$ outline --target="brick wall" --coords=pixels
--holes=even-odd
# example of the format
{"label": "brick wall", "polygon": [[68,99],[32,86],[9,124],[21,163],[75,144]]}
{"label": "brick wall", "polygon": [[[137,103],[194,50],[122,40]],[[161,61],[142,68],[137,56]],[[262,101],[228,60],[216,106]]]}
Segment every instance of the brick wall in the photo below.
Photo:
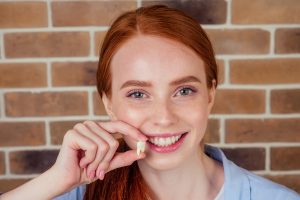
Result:
{"label": "brick wall", "polygon": [[[99,46],[109,25],[115,17],[124,11],[159,2],[160,1],[131,1],[127,0],[115,1],[69,1],[48,0],[26,1],[1,0],[0,5],[0,191],[7,191],[33,178],[53,164],[56,158],[64,133],[76,123],[86,120],[103,120],[108,119],[98,98],[95,86],[95,76]],[[300,192],[300,21],[300,0],[224,0],[187,1],[163,1],[169,5],[184,10],[198,20],[208,32],[215,48],[220,69],[220,85],[206,135],[208,142],[224,149],[228,157],[240,165],[256,173],[288,186]]]}

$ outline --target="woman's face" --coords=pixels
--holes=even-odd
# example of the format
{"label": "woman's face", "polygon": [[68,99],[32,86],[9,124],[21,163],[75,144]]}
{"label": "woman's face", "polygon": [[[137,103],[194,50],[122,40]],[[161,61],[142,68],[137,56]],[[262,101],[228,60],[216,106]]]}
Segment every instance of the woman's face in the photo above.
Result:
{"label": "woman's face", "polygon": [[[209,113],[213,104],[215,89],[207,90],[205,71],[203,61],[192,50],[178,42],[160,37],[142,35],[132,38],[119,49],[114,56],[111,63],[112,81],[112,98],[104,103],[106,108],[111,118],[123,121],[137,128],[144,134],[156,142],[155,146],[147,143],[146,148],[146,158],[138,162],[144,162],[151,167],[159,170],[170,169],[175,167],[186,161],[186,159],[197,154],[199,150],[199,145],[205,133]],[[136,149],[136,142],[128,137],[124,137],[125,141],[132,149]],[[165,138],[171,135],[180,136],[179,141],[173,143],[176,137]],[[159,147],[162,145],[167,145],[164,147]]]}

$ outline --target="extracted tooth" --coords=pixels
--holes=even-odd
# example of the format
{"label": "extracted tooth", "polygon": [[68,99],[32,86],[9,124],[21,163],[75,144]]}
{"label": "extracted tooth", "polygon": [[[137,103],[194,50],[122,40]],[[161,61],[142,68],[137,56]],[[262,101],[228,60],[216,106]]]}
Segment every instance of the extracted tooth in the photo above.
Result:
{"label": "extracted tooth", "polygon": [[138,141],[137,144],[137,155],[139,156],[141,152],[144,152],[145,150],[145,145],[146,143],[142,141]]}

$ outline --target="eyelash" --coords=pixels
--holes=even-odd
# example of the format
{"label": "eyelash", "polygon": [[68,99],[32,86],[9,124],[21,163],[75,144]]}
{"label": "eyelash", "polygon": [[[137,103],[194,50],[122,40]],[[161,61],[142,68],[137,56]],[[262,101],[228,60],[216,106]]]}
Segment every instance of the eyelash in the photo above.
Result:
{"label": "eyelash", "polygon": [[[131,96],[137,93],[142,93],[140,94],[145,95],[145,93],[140,90],[134,90],[130,91],[128,95],[126,96],[130,98],[133,97]],[[197,91],[197,90],[191,87],[184,86],[180,88],[179,91],[188,89],[188,90],[192,92],[190,93],[196,93]],[[181,95],[184,96],[188,96],[192,94],[187,94],[189,95]],[[134,98],[137,99],[142,99],[140,98]]]}

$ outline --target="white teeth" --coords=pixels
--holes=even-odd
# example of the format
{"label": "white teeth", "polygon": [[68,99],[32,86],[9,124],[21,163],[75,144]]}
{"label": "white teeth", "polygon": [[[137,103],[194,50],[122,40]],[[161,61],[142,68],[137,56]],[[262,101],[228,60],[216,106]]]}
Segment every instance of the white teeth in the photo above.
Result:
{"label": "white teeth", "polygon": [[165,137],[166,138],[158,137],[151,138],[149,139],[150,141],[150,142],[158,146],[162,146],[163,147],[171,145],[178,141],[182,135],[177,135],[179,136]]}

